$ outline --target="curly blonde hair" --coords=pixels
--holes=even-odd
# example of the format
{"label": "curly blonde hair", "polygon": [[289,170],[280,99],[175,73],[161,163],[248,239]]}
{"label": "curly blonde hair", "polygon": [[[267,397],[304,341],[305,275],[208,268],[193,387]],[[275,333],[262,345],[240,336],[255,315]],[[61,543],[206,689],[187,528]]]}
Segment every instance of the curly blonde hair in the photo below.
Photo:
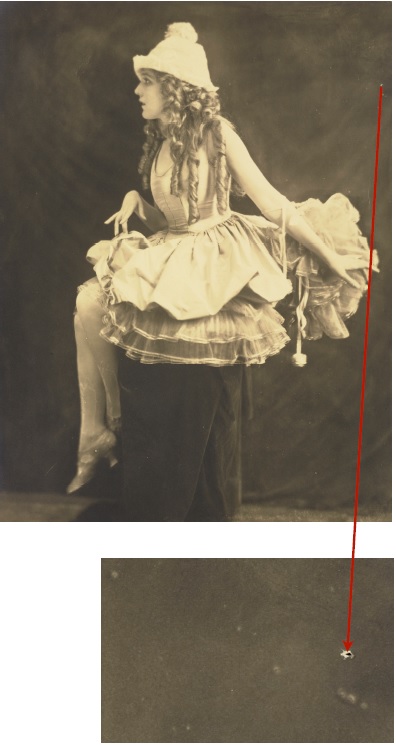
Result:
{"label": "curly blonde hair", "polygon": [[[199,181],[198,170],[199,164],[198,151],[210,131],[212,135],[215,155],[211,163],[215,168],[216,178],[216,194],[220,215],[228,210],[228,194],[231,178],[226,162],[226,153],[222,122],[227,121],[220,114],[220,104],[217,92],[210,92],[182,81],[169,74],[151,70],[149,71],[160,84],[160,91],[165,101],[164,112],[168,116],[167,135],[170,139],[170,152],[173,162],[171,178],[171,194],[177,196],[182,193],[181,175],[183,163],[186,162],[188,167],[188,196],[189,214],[188,223],[193,224],[200,219],[198,207],[198,187]],[[149,189],[151,167],[163,137],[158,120],[150,120],[145,126],[146,139],[138,169],[141,175],[144,189]],[[241,193],[236,186],[235,193]]]}

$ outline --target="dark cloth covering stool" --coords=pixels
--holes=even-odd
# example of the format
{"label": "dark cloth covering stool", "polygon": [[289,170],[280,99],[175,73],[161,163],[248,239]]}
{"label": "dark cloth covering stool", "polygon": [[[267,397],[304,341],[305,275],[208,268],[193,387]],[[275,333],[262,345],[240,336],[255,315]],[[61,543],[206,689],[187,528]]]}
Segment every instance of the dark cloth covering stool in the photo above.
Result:
{"label": "dark cloth covering stool", "polygon": [[123,355],[120,360],[119,375],[121,394],[123,468],[124,477],[123,501],[128,521],[227,521],[235,513],[240,497],[240,415],[243,366],[215,367],[203,365],[141,364]]}

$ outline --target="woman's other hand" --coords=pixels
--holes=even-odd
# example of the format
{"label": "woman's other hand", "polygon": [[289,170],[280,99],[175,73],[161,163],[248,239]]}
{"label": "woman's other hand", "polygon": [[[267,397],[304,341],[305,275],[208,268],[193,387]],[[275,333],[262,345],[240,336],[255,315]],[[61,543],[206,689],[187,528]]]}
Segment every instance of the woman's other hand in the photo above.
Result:
{"label": "woman's other hand", "polygon": [[[360,287],[359,283],[348,274],[349,271],[358,270],[369,270],[369,262],[367,258],[357,255],[342,255],[333,253],[332,257],[327,259],[327,263],[330,270],[349,285],[355,288],[359,289]],[[372,269],[377,270],[374,265]]]}
{"label": "woman's other hand", "polygon": [[119,211],[115,213],[105,221],[105,224],[109,224],[114,220],[114,235],[118,235],[120,231],[120,225],[121,227],[121,232],[127,233],[128,229],[128,220],[136,210],[139,204],[139,195],[137,191],[134,190],[127,193],[124,198],[122,205]]}

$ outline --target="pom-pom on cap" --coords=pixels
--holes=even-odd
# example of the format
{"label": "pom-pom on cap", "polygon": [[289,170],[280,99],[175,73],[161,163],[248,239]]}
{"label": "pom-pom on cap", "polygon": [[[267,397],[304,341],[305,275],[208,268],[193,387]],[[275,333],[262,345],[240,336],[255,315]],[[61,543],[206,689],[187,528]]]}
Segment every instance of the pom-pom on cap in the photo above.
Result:
{"label": "pom-pom on cap", "polygon": [[177,36],[193,43],[196,43],[198,40],[198,35],[193,26],[189,23],[179,22],[181,23],[175,23],[168,25],[167,30],[165,34],[165,38],[168,38],[172,36]]}
{"label": "pom-pom on cap", "polygon": [[171,23],[167,29],[164,39],[146,56],[138,55],[133,57],[133,62],[136,75],[143,69],[149,69],[170,74],[183,81],[213,93],[219,88],[214,86],[210,78],[206,55],[202,45],[197,43],[198,35],[190,23]]}

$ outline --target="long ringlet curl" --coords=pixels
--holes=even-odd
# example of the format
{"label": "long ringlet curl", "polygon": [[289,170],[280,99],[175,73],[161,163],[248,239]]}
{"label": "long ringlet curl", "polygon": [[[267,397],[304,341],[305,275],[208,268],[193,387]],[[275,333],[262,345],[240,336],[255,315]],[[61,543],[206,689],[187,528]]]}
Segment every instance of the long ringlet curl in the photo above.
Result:
{"label": "long ringlet curl", "polygon": [[[198,151],[208,133],[211,132],[216,153],[213,164],[216,175],[216,194],[220,215],[228,210],[228,191],[231,178],[227,167],[224,135],[221,126],[224,119],[220,114],[220,102],[216,92],[210,92],[182,81],[171,75],[150,70],[150,72],[160,84],[160,90],[165,102],[164,113],[167,117],[166,136],[170,137],[170,153],[174,164],[171,176],[171,195],[180,196],[182,189],[181,177],[183,163],[187,162],[188,172],[188,184],[189,224],[193,224],[200,219],[198,207],[199,163]],[[158,119],[147,122],[144,130],[146,137],[138,172],[142,174],[143,188],[148,190],[149,186],[151,168],[160,144],[164,137]],[[237,186],[235,193],[241,194]]]}
{"label": "long ringlet curl", "polygon": [[146,136],[146,140],[143,146],[143,152],[138,167],[138,171],[142,176],[142,181],[143,189],[148,190],[150,187],[150,174],[152,165],[155,155],[160,143],[163,139],[158,126],[153,126],[151,121],[144,126],[144,132]]}

